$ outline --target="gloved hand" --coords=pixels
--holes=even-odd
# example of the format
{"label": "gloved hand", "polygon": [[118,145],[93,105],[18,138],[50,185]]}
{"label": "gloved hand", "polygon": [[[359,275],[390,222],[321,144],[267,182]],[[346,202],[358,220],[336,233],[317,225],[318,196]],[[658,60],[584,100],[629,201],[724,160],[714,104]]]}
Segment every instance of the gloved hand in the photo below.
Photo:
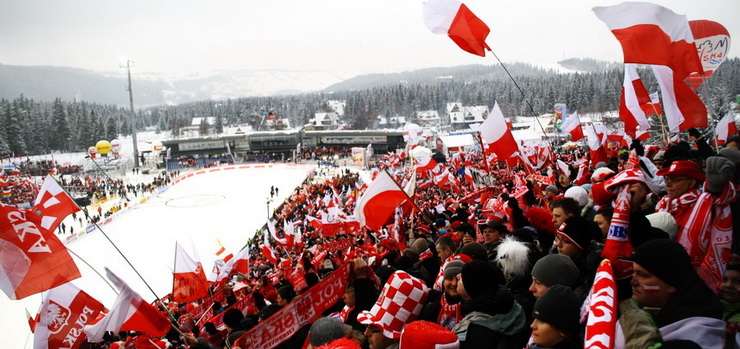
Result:
{"label": "gloved hand", "polygon": [[688,134],[695,139],[697,139],[701,138],[701,134],[698,130],[694,128],[691,128],[687,130]]}
{"label": "gloved hand", "polygon": [[706,161],[706,174],[707,188],[708,192],[718,195],[720,194],[728,182],[733,179],[735,169],[735,165],[727,158],[719,156],[711,156]]}
{"label": "gloved hand", "polygon": [[633,139],[633,140],[630,146],[630,149],[634,149],[636,152],[638,156],[644,156],[644,148],[639,139]]}
{"label": "gloved hand", "polygon": [[651,314],[644,310],[640,309],[636,302],[632,299],[628,299],[619,303],[619,306],[621,315],[619,319],[619,323],[624,334],[626,348],[631,349],[642,349],[647,348],[657,343],[662,342],[662,337],[659,330],[655,324]]}

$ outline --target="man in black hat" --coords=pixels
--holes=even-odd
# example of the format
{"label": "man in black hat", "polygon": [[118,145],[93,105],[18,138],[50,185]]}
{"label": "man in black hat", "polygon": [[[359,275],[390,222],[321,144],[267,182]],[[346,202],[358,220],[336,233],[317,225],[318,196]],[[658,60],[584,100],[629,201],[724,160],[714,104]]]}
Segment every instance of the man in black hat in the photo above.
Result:
{"label": "man in black hat", "polygon": [[722,307],[717,296],[699,277],[692,265],[688,254],[678,242],[667,239],[654,239],[643,244],[636,249],[629,260],[633,262],[632,298],[620,303],[620,315],[615,344],[617,348],[632,347],[647,347],[661,341],[665,343],[678,340],[691,340],[703,348],[723,348],[725,325],[722,319]]}

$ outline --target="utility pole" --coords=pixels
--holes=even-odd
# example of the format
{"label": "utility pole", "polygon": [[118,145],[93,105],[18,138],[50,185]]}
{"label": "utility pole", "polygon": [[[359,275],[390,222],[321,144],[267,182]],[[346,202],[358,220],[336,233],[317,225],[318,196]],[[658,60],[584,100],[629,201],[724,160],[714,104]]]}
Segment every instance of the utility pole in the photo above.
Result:
{"label": "utility pole", "polygon": [[133,146],[134,164],[134,168],[139,168],[139,161],[137,141],[136,116],[134,107],[133,98],[130,69],[134,66],[134,62],[130,60],[127,60],[125,65],[122,64],[120,67],[127,69],[128,79],[128,84],[127,89],[129,93],[130,101],[131,123]]}

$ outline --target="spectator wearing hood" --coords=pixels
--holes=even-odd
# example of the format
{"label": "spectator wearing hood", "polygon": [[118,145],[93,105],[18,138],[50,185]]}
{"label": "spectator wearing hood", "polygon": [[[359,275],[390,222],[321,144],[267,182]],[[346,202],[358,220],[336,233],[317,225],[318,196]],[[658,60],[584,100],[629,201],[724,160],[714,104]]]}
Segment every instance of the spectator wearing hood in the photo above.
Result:
{"label": "spectator wearing hood", "polygon": [[458,292],[463,299],[462,307],[463,319],[452,330],[460,340],[460,348],[522,348],[526,343],[528,332],[526,326],[526,318],[522,308],[505,288],[499,286],[499,280],[504,279],[500,270],[486,261],[474,260],[466,264],[458,276]]}
{"label": "spectator wearing hood", "polygon": [[458,256],[447,264],[444,270],[443,292],[431,290],[427,304],[424,305],[420,314],[419,319],[436,323],[448,329],[451,329],[462,320],[461,303],[462,298],[457,291],[458,276],[466,262],[471,260],[459,254]]}

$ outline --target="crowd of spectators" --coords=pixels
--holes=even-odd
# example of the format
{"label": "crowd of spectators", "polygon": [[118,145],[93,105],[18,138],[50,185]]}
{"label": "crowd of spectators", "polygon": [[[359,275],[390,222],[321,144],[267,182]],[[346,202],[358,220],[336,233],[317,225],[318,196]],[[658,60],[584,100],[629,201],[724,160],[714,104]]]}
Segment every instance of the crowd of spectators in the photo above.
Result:
{"label": "crowd of spectators", "polygon": [[[725,147],[716,152],[697,136],[693,146],[684,141],[662,149],[647,150],[638,142],[611,151],[607,161],[593,162],[588,152],[556,153],[533,169],[523,161],[505,167],[479,153],[455,154],[432,170],[418,172],[394,153],[376,159],[372,179],[387,171],[401,187],[416,179],[412,200],[375,231],[360,226],[353,211],[370,183],[363,183],[358,174],[347,170],[329,178],[318,176],[305,180],[275,211],[269,224],[250,240],[249,270],[245,273],[222,266],[222,279],[211,284],[208,297],[186,302],[164,301],[173,318],[173,329],[161,339],[138,333],[111,334],[99,347],[146,341],[153,345],[198,348],[246,348],[241,341],[252,329],[267,325],[287,307],[349,264],[350,272],[344,295],[310,324],[302,324],[279,342],[276,348],[418,348],[442,345],[446,348],[584,348],[584,343],[605,338],[585,338],[588,322],[580,309],[589,309],[603,259],[610,259],[615,288],[611,293],[619,303],[613,317],[618,319],[608,348],[737,348],[740,301],[740,272],[736,264],[739,254],[736,193],[740,179],[740,138],[731,138]],[[465,168],[493,177],[494,185],[483,187]]]}

